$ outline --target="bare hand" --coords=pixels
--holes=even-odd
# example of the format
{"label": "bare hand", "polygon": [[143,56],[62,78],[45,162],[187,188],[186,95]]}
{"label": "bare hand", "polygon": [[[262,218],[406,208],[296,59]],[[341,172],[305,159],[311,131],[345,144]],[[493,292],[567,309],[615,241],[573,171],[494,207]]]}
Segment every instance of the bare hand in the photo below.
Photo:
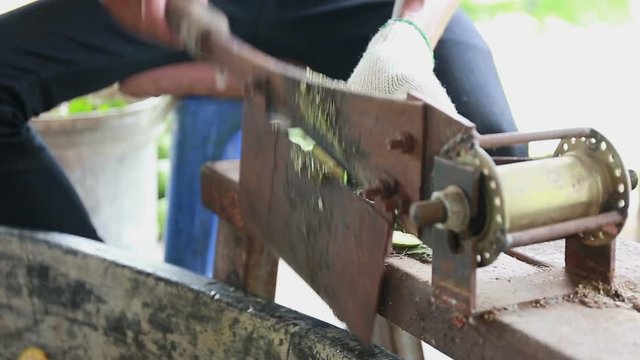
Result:
{"label": "bare hand", "polygon": [[[198,62],[188,62],[152,69],[132,76],[120,82],[120,90],[125,93],[134,96],[142,97],[164,95],[185,96],[193,95],[232,97],[242,97],[242,85],[227,77],[214,66],[210,64]],[[171,30],[166,19],[166,12],[167,0],[102,0],[103,5],[116,20],[120,24],[128,30],[147,40],[174,47],[179,47],[180,43],[177,37]],[[196,0],[205,4],[207,0]]]}
{"label": "bare hand", "polygon": [[[166,19],[166,10],[167,0],[102,0],[102,3],[109,12],[123,27],[147,40],[158,42],[167,45],[178,46],[179,42],[177,37],[171,30]],[[207,0],[196,0],[205,4]]]}
{"label": "bare hand", "polygon": [[188,62],[165,66],[140,73],[126,79],[120,83],[120,90],[124,93],[138,97],[156,96],[166,94],[177,96],[189,96],[194,95],[233,98],[241,98],[243,91],[243,84],[229,76],[213,65],[201,62]]}

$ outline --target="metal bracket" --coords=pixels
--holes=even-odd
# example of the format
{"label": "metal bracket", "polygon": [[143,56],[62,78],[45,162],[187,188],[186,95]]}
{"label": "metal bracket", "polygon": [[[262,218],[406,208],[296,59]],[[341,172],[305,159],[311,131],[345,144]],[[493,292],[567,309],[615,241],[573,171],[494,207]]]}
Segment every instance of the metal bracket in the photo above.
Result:
{"label": "metal bracket", "polygon": [[[475,242],[471,239],[444,229],[436,225],[424,229],[422,238],[433,250],[433,267],[432,280],[437,300],[443,301],[448,305],[453,307],[455,311],[465,315],[474,312],[476,305],[476,285],[477,251]],[[448,186],[455,185],[459,187],[470,200],[469,204],[477,204],[478,189],[480,176],[479,172],[472,167],[464,166],[436,156],[432,178],[434,191],[442,190]],[[471,212],[475,214],[477,206],[471,205]]]}

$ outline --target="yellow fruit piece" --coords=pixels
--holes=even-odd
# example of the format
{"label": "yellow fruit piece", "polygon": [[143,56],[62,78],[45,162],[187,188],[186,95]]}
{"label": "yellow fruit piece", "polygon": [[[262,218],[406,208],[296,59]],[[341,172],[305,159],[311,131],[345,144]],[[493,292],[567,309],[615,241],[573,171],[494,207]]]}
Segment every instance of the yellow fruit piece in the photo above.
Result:
{"label": "yellow fruit piece", "polygon": [[44,351],[36,347],[29,347],[25,349],[24,349],[19,356],[18,360],[48,360],[48,359]]}

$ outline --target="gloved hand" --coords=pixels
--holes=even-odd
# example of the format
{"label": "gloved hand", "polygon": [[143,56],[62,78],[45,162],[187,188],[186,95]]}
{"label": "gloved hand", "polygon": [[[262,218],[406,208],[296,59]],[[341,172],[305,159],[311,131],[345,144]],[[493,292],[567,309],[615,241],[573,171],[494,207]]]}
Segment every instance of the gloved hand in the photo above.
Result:
{"label": "gloved hand", "polygon": [[361,59],[347,82],[347,86],[353,90],[374,95],[405,99],[410,90],[421,95],[432,105],[447,113],[456,113],[456,109],[441,83],[434,74],[434,62],[433,53],[426,37],[416,24],[408,20],[402,19],[395,19],[390,21],[373,37]]}

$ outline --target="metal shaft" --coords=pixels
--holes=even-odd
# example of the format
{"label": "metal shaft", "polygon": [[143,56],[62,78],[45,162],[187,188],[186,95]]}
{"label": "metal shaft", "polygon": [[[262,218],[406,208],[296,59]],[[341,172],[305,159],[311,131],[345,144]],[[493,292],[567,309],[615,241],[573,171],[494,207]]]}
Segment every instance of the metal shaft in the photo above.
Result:
{"label": "metal shaft", "polygon": [[583,232],[591,231],[599,229],[607,225],[621,223],[624,219],[622,215],[616,211],[610,211],[610,212],[578,219],[536,228],[512,233],[509,236],[509,248],[513,248],[530,245],[547,241],[561,239],[567,236]]}
{"label": "metal shaft", "polygon": [[414,203],[410,208],[409,212],[411,220],[419,227],[436,224],[437,223],[444,223],[447,219],[447,209],[441,200],[429,200],[427,201],[422,201]]}
{"label": "metal shaft", "polygon": [[483,148],[496,148],[519,144],[529,143],[530,142],[556,139],[568,137],[578,137],[589,136],[591,129],[587,128],[575,128],[573,129],[566,129],[535,132],[526,133],[524,132],[515,132],[491,134],[483,135],[479,136],[479,145]]}

